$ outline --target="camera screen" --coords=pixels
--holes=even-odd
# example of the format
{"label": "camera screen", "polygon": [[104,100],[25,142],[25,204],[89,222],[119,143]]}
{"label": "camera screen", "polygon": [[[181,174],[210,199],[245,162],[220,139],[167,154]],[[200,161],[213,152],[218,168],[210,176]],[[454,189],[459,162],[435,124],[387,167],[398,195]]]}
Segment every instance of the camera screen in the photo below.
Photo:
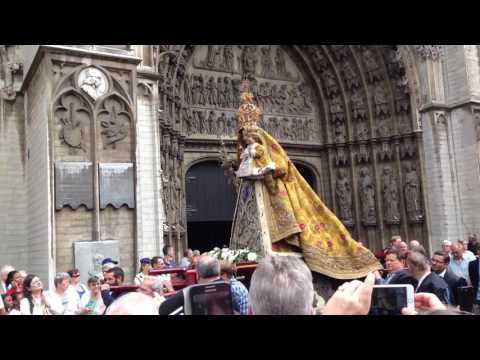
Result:
{"label": "camera screen", "polygon": [[373,291],[371,307],[369,314],[372,315],[401,315],[401,309],[407,306],[407,287],[392,287],[390,288],[374,288]]}
{"label": "camera screen", "polygon": [[200,293],[192,294],[191,301],[192,315],[233,315],[233,310],[231,292],[227,289],[223,289],[214,289],[214,291],[207,291]]}

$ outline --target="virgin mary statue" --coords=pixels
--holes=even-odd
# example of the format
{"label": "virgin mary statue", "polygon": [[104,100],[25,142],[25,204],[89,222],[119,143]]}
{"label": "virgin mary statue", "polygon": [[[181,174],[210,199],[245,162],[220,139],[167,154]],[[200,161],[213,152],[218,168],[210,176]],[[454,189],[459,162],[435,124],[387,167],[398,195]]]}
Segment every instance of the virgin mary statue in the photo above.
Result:
{"label": "virgin mary statue", "polygon": [[381,268],[380,264],[372,253],[360,243],[354,240],[339,219],[325,205],[300,174],[280,144],[268,133],[257,125],[262,117],[261,110],[252,103],[253,96],[246,83],[241,96],[241,104],[237,114],[238,120],[237,169],[235,173],[240,182],[233,223],[230,245],[233,249],[248,248],[264,255],[271,253],[287,254],[302,257],[312,271],[337,279],[350,279],[364,277],[370,272]]}

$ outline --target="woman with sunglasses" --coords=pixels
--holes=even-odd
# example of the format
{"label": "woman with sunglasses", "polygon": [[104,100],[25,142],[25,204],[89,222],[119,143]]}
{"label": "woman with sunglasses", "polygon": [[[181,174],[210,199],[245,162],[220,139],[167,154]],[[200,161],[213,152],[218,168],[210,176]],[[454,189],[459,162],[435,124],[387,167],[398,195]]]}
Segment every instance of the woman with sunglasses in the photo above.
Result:
{"label": "woman with sunglasses", "polygon": [[80,313],[83,315],[100,315],[104,313],[105,309],[105,305],[102,298],[101,293],[101,286],[99,278],[94,276],[88,279],[88,283],[89,291],[82,297],[81,302]]}
{"label": "woman with sunglasses", "polygon": [[76,269],[69,270],[68,273],[70,276],[70,284],[77,292],[79,296],[80,300],[81,300],[83,296],[87,293],[88,289],[87,288],[84,284],[80,283],[80,275],[79,270],[75,268]]}

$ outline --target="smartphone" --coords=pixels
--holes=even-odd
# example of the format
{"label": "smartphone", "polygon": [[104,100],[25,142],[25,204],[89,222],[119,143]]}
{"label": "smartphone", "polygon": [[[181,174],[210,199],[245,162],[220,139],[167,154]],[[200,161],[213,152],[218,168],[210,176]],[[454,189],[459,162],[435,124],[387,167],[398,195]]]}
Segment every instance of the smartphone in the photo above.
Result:
{"label": "smartphone", "polygon": [[185,301],[185,315],[234,315],[233,308],[231,289],[230,283],[221,281],[223,282],[217,282],[205,284],[194,285],[186,289],[184,293]]}
{"label": "smartphone", "polygon": [[414,290],[413,286],[409,284],[403,285],[375,285],[373,289],[372,300],[369,315],[401,315],[402,308],[414,309]]}

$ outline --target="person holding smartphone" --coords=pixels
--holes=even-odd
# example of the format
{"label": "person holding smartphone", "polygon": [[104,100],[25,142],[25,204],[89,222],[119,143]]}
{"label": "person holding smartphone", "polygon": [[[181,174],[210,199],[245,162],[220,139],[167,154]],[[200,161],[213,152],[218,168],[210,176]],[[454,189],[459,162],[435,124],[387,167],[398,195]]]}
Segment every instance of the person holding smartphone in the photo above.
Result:
{"label": "person holding smartphone", "polygon": [[[199,277],[198,284],[206,284],[216,282],[223,282],[223,280],[220,276],[220,261],[209,255],[205,254],[200,256],[196,269]],[[160,306],[159,311],[159,315],[183,315],[185,312],[185,291],[179,291],[174,295],[165,300]]]}

